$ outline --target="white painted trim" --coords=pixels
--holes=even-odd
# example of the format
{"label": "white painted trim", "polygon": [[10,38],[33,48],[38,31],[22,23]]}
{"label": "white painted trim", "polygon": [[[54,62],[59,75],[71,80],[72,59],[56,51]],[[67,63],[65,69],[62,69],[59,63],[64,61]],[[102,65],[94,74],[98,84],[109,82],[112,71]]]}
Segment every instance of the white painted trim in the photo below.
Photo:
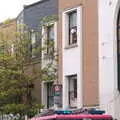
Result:
{"label": "white painted trim", "polygon": [[[42,26],[42,35],[41,44],[42,48],[44,45],[44,41],[46,37],[46,35],[45,26]],[[42,53],[42,60],[41,65],[43,69],[45,63],[44,62],[44,51],[40,52]]]}
{"label": "white painted trim", "polygon": [[57,22],[55,22],[54,25],[54,47],[56,51],[57,49]]}
{"label": "white painted trim", "polygon": [[[119,119],[120,117],[120,105],[119,107],[120,101],[120,94],[117,89],[117,47],[116,28],[117,23],[116,25],[117,20],[118,10],[120,6],[120,0],[112,0],[110,4],[104,0],[99,0],[98,2],[99,14],[98,12],[99,18],[99,57],[99,94],[100,108],[105,110],[107,114],[110,114],[115,118]],[[109,19],[109,22],[106,20]],[[109,86],[108,84],[109,82]],[[104,43],[106,44],[103,44]]]}
{"label": "white painted trim", "polygon": [[63,58],[63,107],[64,109],[68,108],[68,102],[67,98],[68,99],[67,95],[68,95],[66,91],[68,91],[68,86],[67,88],[68,83],[66,79],[66,76],[64,76],[64,52],[67,51],[65,48],[68,43],[65,41],[68,41],[68,36],[66,35],[69,35],[65,33],[67,32],[68,34],[68,19],[67,14],[72,11],[77,10],[77,43],[80,48],[80,66],[78,66],[80,70],[79,69],[79,73],[74,73],[77,74],[77,83],[78,87],[77,85],[78,89],[77,91],[78,99],[77,97],[78,106],[77,104],[78,108],[81,108],[83,105],[83,91],[82,87],[83,83],[82,80],[83,82],[83,69],[82,65],[83,61],[82,48],[82,6],[80,6],[75,8],[74,8],[63,12],[62,15],[62,40],[63,46],[62,44]]}
{"label": "white painted trim", "polygon": [[65,10],[63,13],[68,14],[68,13],[76,10],[82,6],[77,6],[79,7],[75,7],[70,9]]}
{"label": "white painted trim", "polygon": [[[63,23],[62,21],[63,27],[62,25],[63,30],[62,28],[63,33],[62,31],[63,34],[62,39],[63,37],[62,41],[63,39],[62,43],[63,41],[63,50],[67,45],[68,47],[68,19],[67,12],[63,12],[63,21],[62,19]],[[66,33],[67,33],[67,34],[66,35]]]}
{"label": "white painted trim", "polygon": [[46,106],[44,107],[47,108],[47,93],[46,95],[47,91],[45,86],[45,82],[43,81],[42,80],[41,93],[41,103]]}
{"label": "white painted trim", "polygon": [[78,34],[77,32],[78,37],[78,41],[80,41],[80,75],[77,75],[80,77],[77,79],[80,79],[80,82],[79,80],[77,84],[78,86],[77,85],[78,89],[77,92],[79,93],[78,96],[78,101],[77,99],[78,103],[78,108],[84,107],[83,106],[83,87],[82,89],[83,83],[83,56],[82,52],[83,54],[82,48],[83,50],[83,44],[82,39],[83,41],[82,36],[82,7],[78,7],[77,10],[77,14],[78,12],[77,17],[77,24]]}
{"label": "white painted trim", "polygon": [[68,79],[65,75],[65,77],[63,77],[63,109],[65,110],[69,108],[69,104],[68,95],[68,91],[67,93],[68,89]]}

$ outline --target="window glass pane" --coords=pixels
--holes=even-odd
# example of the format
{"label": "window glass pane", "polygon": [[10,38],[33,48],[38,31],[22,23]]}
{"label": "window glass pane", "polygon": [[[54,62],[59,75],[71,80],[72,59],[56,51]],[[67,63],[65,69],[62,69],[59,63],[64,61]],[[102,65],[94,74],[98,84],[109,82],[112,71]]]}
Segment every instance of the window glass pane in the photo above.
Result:
{"label": "window glass pane", "polygon": [[48,40],[54,40],[54,26],[52,25],[53,26],[49,26],[48,29]]}
{"label": "window glass pane", "polygon": [[51,83],[47,83],[47,106],[48,108],[53,106],[54,105],[54,101],[53,103],[54,99],[53,101],[54,95],[53,89],[52,85],[53,87],[53,82],[49,82]]}
{"label": "window glass pane", "polygon": [[72,75],[74,76],[70,76],[68,77],[69,83],[69,105],[72,109],[73,108],[77,107],[77,75]]}
{"label": "window glass pane", "polygon": [[34,43],[35,45],[36,40],[36,36],[35,33],[32,33],[31,37],[32,41],[31,40],[33,46]]}
{"label": "window glass pane", "polygon": [[120,26],[118,26],[118,52],[120,55]]}
{"label": "window glass pane", "polygon": [[70,23],[70,28],[75,27],[73,26],[77,26],[77,12],[75,11],[69,14],[69,23],[70,21],[69,25]]}
{"label": "window glass pane", "polygon": [[77,42],[77,27],[75,27],[77,26],[73,27],[70,29],[69,30],[69,45],[72,44],[78,43]]}
{"label": "window glass pane", "polygon": [[78,43],[77,42],[77,11],[73,11],[68,14],[69,18],[69,45],[74,44]]}
{"label": "window glass pane", "polygon": [[77,98],[77,79],[74,79],[74,98]]}
{"label": "window glass pane", "polygon": [[48,26],[47,29],[47,45],[46,43],[47,47],[47,54],[53,53],[54,49],[54,25],[50,25],[52,26]]}

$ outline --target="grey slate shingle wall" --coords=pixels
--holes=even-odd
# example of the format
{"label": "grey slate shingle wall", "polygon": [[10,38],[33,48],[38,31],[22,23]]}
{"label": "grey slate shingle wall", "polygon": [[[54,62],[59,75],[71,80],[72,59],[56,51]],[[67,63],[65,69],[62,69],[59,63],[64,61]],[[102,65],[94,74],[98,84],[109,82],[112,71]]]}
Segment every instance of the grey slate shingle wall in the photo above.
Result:
{"label": "grey slate shingle wall", "polygon": [[40,22],[40,18],[47,16],[54,15],[54,14],[58,14],[58,0],[43,0],[43,2],[40,2],[40,1],[37,3],[24,7],[24,23],[28,25],[27,26],[30,28],[28,29],[33,29],[38,31],[38,27]]}

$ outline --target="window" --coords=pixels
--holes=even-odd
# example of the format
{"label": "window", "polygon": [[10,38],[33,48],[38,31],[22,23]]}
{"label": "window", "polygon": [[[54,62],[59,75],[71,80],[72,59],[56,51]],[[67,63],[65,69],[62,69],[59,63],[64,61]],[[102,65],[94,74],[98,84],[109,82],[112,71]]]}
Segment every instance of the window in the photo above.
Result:
{"label": "window", "polygon": [[53,84],[53,82],[48,82],[47,85],[47,108],[53,107],[54,103],[54,99],[53,101],[54,97]]}
{"label": "window", "polygon": [[31,37],[32,41],[32,45],[34,45],[36,41],[36,37],[35,33],[32,33]]}
{"label": "window", "polygon": [[77,80],[75,76],[74,80],[73,84],[75,85],[73,85],[74,89],[74,98],[77,98]]}
{"label": "window", "polygon": [[80,6],[75,8],[69,9],[64,11],[62,15],[63,20],[62,23],[63,24],[62,28],[63,42],[62,41],[63,45],[63,46],[65,49],[72,48],[79,46],[81,46],[82,38],[82,6]]}
{"label": "window", "polygon": [[118,66],[117,64],[118,70],[118,89],[120,92],[120,11],[118,15],[117,28],[117,58]]}
{"label": "window", "polygon": [[47,60],[53,60],[54,56],[55,58],[55,53],[57,49],[57,22],[52,21],[48,23],[47,23],[42,26],[42,50],[43,48],[42,55],[42,59]]}
{"label": "window", "polygon": [[35,50],[36,46],[35,43],[36,45],[36,33],[34,32],[31,33],[31,38],[32,50],[32,58],[36,57],[35,52],[36,52],[36,48]]}
{"label": "window", "polygon": [[68,76],[69,86],[69,103],[70,107],[78,107],[76,106],[77,104],[77,75],[71,75],[73,76]]}
{"label": "window", "polygon": [[77,42],[77,11],[73,11],[69,13],[68,12],[69,20],[69,45],[74,44],[78,43]]}
{"label": "window", "polygon": [[47,54],[53,53],[54,51],[54,25],[49,25],[51,26],[47,26]]}
{"label": "window", "polygon": [[14,52],[14,44],[11,44],[11,53],[13,56]]}

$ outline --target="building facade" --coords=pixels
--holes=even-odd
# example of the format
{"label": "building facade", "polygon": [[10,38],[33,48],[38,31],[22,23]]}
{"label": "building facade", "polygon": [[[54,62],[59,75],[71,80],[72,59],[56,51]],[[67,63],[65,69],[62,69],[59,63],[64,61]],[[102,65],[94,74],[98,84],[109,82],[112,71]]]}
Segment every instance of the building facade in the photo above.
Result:
{"label": "building facade", "polygon": [[62,83],[63,87],[63,109],[72,108],[93,107],[99,106],[99,102],[98,83],[98,43],[98,5],[97,0],[76,0],[72,1],[66,0],[59,0],[59,15],[58,28],[59,60],[59,82]]}
{"label": "building facade", "polygon": [[99,13],[99,36],[99,97],[100,105],[101,109],[105,109],[105,110],[107,113],[112,115],[119,120],[120,118],[120,105],[119,107],[120,101],[120,88],[119,84],[120,79],[119,67],[119,35],[119,26],[120,20],[119,16],[120,2],[119,0],[98,0],[99,9],[98,7]]}
{"label": "building facade", "polygon": [[[120,77],[119,73],[120,69],[119,62],[119,51],[120,47],[119,43],[120,35],[120,0],[70,0],[44,0],[24,7],[23,11],[18,15],[17,20],[17,24],[26,24],[31,33],[31,53],[33,48],[37,45],[43,46],[45,39],[49,40],[48,44],[52,41],[54,41],[54,48],[58,53],[58,79],[57,84],[62,85],[62,97],[61,95],[63,109],[74,109],[86,107],[96,107],[105,110],[109,114],[113,115],[114,118],[120,119]],[[54,106],[54,101],[53,87],[54,81],[45,82],[40,82],[40,80],[36,80],[34,89],[33,94],[37,99],[41,103],[45,105],[45,108],[50,108]],[[31,67],[44,68],[49,61],[43,58],[48,55],[51,50],[47,48],[45,52],[46,53],[42,53],[42,63],[39,55],[31,55],[31,61],[29,71]],[[56,21],[50,21],[42,26],[40,26],[40,21],[42,17],[56,15],[59,19]],[[22,29],[16,29],[22,32]],[[42,38],[40,37],[42,34]]]}
{"label": "building facade", "polygon": [[[46,17],[55,16],[57,16],[58,12],[58,1],[56,0],[41,0],[43,1],[39,1],[30,5],[25,5],[23,11],[19,14],[17,18],[18,30],[22,32],[22,27],[18,27],[21,25],[19,24],[26,25],[28,30],[30,33],[31,44],[29,48],[31,52],[31,60],[29,66],[29,67],[26,72],[29,74],[30,74],[33,67],[39,71],[39,69],[44,68],[42,67],[46,65],[45,64],[46,60],[44,59],[43,58],[43,53],[41,59],[41,52],[40,52],[36,54],[34,52],[34,48],[38,47],[42,47],[43,44],[45,39],[47,39],[47,38],[55,40],[56,39],[55,37],[56,35],[54,34],[56,30],[56,23],[52,23],[51,25],[47,26],[45,30],[44,30],[42,25],[41,27],[41,20]],[[53,81],[47,82],[40,82],[43,80],[39,79],[36,79],[34,85],[34,89],[33,94],[35,98],[36,98],[38,102],[45,105],[45,108],[48,108],[53,106],[53,94],[52,87]]]}

